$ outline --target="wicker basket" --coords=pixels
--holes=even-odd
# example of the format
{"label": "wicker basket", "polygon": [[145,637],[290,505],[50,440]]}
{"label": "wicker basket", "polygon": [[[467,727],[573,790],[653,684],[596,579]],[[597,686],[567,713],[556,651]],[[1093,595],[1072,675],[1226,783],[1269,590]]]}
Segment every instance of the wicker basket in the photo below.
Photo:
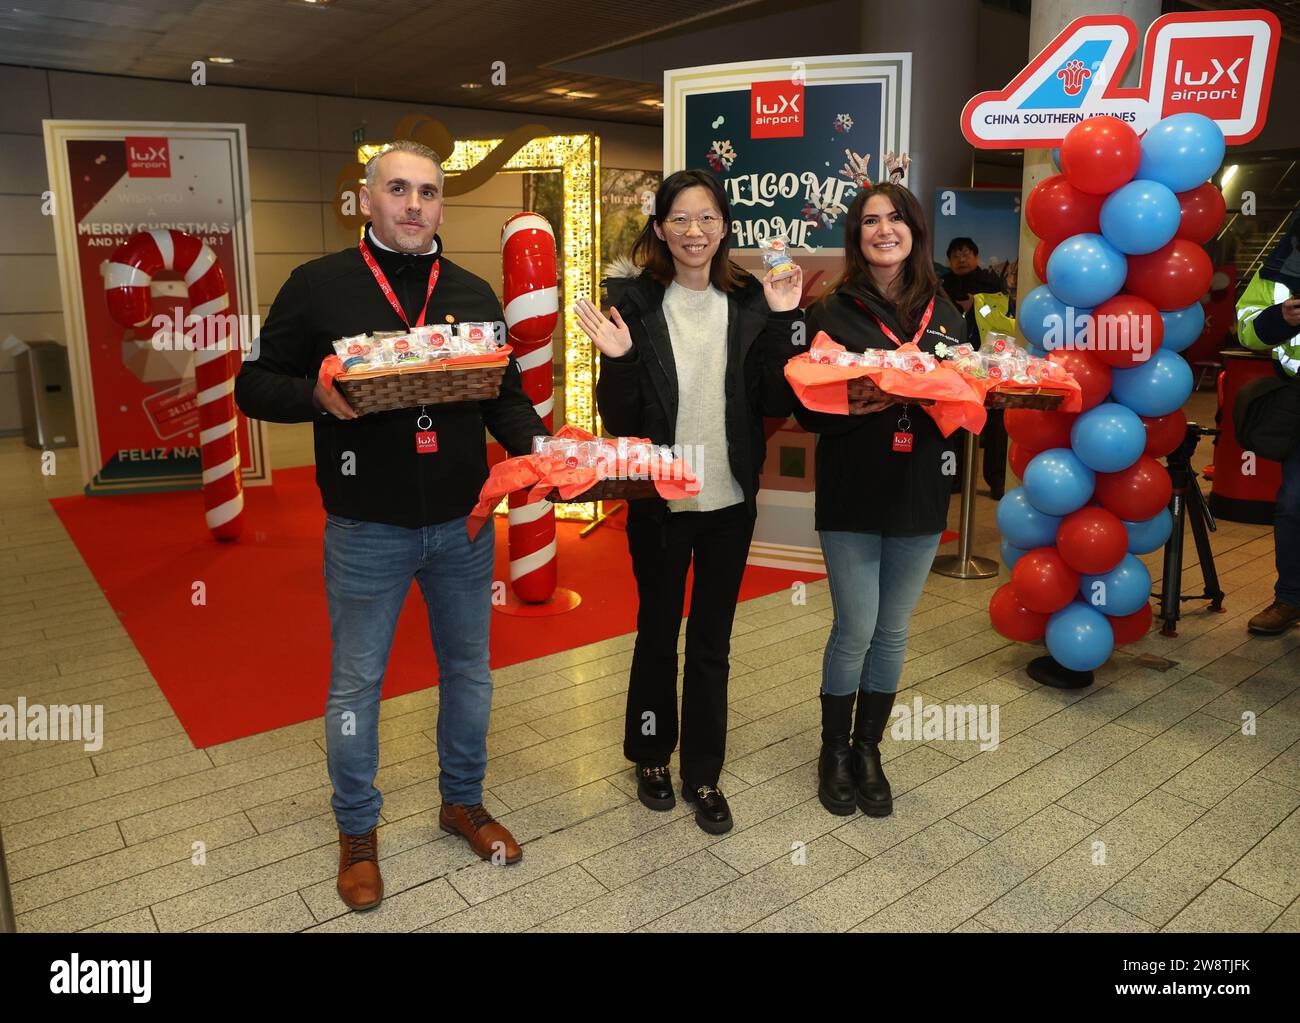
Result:
{"label": "wicker basket", "polygon": [[359,415],[400,409],[459,402],[489,400],[498,396],[503,376],[509,361],[507,356],[498,362],[460,366],[446,363],[434,363],[394,369],[369,370],[341,375],[335,379],[335,384]]}
{"label": "wicker basket", "polygon": [[1015,408],[1045,410],[1057,409],[1066,397],[1066,392],[1040,387],[1034,388],[993,389],[986,394],[985,408],[1000,409]]}
{"label": "wicker basket", "polygon": [[[847,388],[848,397],[850,402],[857,400],[866,400],[867,385],[873,383],[869,377],[856,377],[848,381]],[[923,405],[934,405],[934,399],[918,398],[907,398],[899,400],[910,404]]]}
{"label": "wicker basket", "polygon": [[553,503],[582,503],[598,501],[624,501],[655,497],[657,493],[653,479],[634,479],[610,477],[599,481],[587,491],[568,499],[560,498],[557,491],[548,498]]}

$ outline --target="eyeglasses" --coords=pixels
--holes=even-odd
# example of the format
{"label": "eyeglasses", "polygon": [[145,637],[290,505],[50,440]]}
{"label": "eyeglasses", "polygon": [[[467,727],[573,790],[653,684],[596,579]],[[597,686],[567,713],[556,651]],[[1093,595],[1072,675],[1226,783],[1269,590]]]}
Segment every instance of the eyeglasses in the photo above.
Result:
{"label": "eyeglasses", "polygon": [[692,222],[696,223],[704,234],[710,236],[717,234],[722,230],[724,222],[721,217],[711,214],[706,214],[699,217],[690,217],[683,215],[676,215],[663,221],[664,225],[676,235],[685,235],[689,230]]}

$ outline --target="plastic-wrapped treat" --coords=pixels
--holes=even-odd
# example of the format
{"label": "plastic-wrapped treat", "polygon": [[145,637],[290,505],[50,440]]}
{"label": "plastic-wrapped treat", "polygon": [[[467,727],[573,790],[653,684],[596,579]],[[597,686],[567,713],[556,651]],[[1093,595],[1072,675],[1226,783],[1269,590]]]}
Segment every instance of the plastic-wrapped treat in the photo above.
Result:
{"label": "plastic-wrapped treat", "polygon": [[758,239],[758,245],[763,263],[767,271],[767,277],[771,280],[779,279],[794,273],[798,268],[788,253],[786,240],[782,237]]}
{"label": "plastic-wrapped treat", "polygon": [[369,364],[373,353],[374,343],[368,335],[362,334],[334,340],[333,345],[334,349],[342,364],[344,373],[354,370],[361,370],[370,368]]}

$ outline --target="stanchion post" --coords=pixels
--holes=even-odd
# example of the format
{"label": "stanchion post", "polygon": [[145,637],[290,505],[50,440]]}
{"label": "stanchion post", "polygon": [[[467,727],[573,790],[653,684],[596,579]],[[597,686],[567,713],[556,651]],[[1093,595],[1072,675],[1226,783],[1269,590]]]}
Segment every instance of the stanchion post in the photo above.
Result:
{"label": "stanchion post", "polygon": [[975,434],[965,430],[963,457],[963,482],[961,494],[961,514],[959,546],[957,555],[945,555],[935,558],[932,571],[950,577],[962,579],[981,579],[996,576],[998,572],[998,563],[992,559],[971,555],[971,541],[974,525],[975,491],[978,468],[978,442]]}

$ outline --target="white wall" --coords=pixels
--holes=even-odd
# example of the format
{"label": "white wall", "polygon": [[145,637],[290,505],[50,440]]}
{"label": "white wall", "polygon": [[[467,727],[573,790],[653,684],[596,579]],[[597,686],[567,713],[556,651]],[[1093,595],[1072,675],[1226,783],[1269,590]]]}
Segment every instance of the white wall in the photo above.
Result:
{"label": "white wall", "polygon": [[[604,166],[658,169],[661,165],[661,128],[497,112],[157,81],[0,66],[0,233],[0,341],[12,333],[24,340],[54,339],[65,343],[52,218],[41,215],[41,195],[47,188],[42,119],[115,119],[244,123],[247,131],[258,296],[263,316],[290,271],[300,263],[356,243],[354,233],[338,224],[330,203],[338,172],[353,158],[352,130],[365,124],[367,141],[386,141],[404,115],[420,112],[443,122],[456,138],[497,137],[525,123],[540,122],[558,133],[588,131],[600,134]],[[522,205],[522,177],[501,174],[486,185],[449,203],[442,236],[449,255],[499,288],[501,272],[498,244],[500,224]],[[11,356],[0,350],[0,433],[19,428],[16,383]]]}

